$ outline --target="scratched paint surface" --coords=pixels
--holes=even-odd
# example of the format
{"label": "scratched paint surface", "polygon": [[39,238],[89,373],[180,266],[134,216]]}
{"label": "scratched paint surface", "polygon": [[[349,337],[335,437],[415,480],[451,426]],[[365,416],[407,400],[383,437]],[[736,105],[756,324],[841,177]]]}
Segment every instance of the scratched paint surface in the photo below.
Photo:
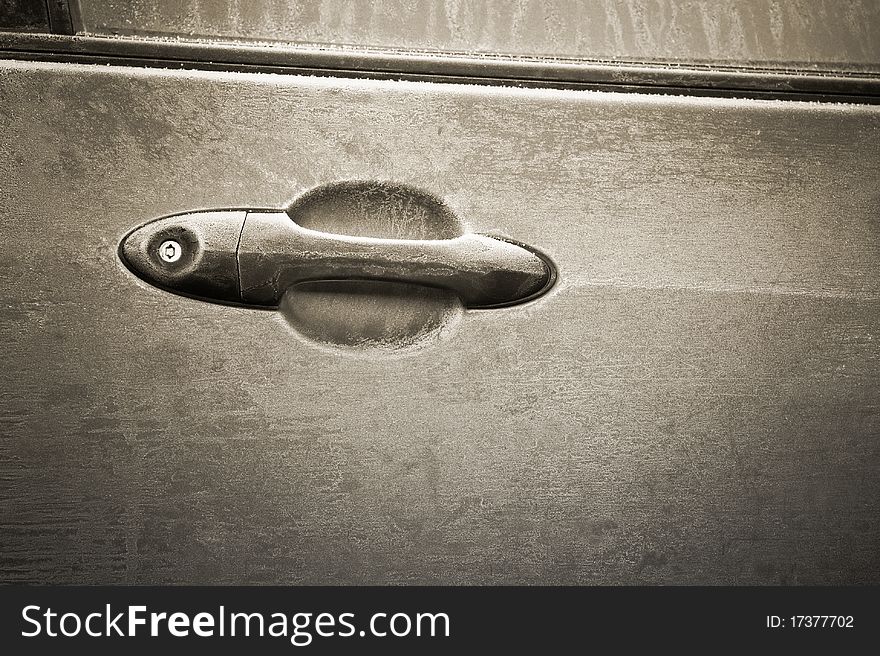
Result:
{"label": "scratched paint surface", "polygon": [[131,33],[270,40],[338,46],[343,45],[635,61],[678,61],[781,68],[798,67],[880,71],[880,4],[874,0],[380,0],[370,3],[323,0],[80,0],[83,25],[87,32],[98,34]]}
{"label": "scratched paint surface", "polygon": [[[4,581],[158,583],[811,583],[880,582],[880,109],[874,107],[671,97],[6,62],[0,63],[0,340],[0,578]],[[512,235],[554,257],[560,284],[540,302],[501,311],[467,312],[431,346],[399,356],[349,357],[298,338],[279,314],[212,305],[168,294],[137,281],[117,260],[116,245],[133,225],[157,216],[200,207],[279,207],[311,187],[344,179],[389,179],[427,189],[444,199],[472,230]]]}

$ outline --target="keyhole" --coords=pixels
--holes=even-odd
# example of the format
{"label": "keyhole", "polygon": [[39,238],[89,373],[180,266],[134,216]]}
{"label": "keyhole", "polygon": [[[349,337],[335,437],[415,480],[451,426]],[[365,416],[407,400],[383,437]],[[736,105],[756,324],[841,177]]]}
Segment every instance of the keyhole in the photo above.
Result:
{"label": "keyhole", "polygon": [[180,259],[182,252],[181,246],[177,241],[171,240],[166,240],[159,246],[159,258],[168,263],[173,263]]}

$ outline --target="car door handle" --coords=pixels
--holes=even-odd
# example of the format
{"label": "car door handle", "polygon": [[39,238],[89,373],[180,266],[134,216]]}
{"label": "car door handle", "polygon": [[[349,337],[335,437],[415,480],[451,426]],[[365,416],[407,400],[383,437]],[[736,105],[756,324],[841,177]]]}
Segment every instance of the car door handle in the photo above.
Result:
{"label": "car door handle", "polygon": [[445,239],[391,239],[341,235],[309,229],[297,224],[286,211],[264,210],[219,210],[177,214],[152,221],[128,233],[120,245],[120,257],[131,270],[144,280],[166,290],[204,300],[263,308],[276,308],[289,287],[302,282],[336,280],[378,280],[443,288],[456,293],[466,308],[483,309],[508,306],[529,301],[546,292],[556,279],[555,269],[546,257],[526,246],[500,238],[471,233]]}

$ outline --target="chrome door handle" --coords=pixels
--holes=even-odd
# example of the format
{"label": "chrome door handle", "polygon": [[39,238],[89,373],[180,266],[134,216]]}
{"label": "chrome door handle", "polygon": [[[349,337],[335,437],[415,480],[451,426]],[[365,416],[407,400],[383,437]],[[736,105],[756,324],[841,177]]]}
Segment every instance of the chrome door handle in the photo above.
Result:
{"label": "chrome door handle", "polygon": [[493,237],[471,233],[448,239],[391,239],[347,236],[308,229],[299,225],[283,210],[218,210],[178,214],[151,221],[130,232],[120,244],[120,256],[130,270],[149,283],[169,291],[209,301],[240,304],[260,308],[276,308],[288,288],[301,282],[321,280],[372,280],[400,282],[447,289],[458,295],[464,307],[473,309],[509,306],[536,298],[548,290],[556,279],[555,269],[546,257],[526,246]]}

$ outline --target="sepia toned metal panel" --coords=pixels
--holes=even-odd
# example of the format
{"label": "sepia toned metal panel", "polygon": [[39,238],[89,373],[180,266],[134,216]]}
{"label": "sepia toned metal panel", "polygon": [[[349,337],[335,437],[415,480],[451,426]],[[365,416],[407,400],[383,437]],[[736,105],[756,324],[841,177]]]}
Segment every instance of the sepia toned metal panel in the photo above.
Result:
{"label": "sepia toned metal panel", "polygon": [[[0,305],[0,520],[2,580],[77,583],[880,583],[880,145],[880,109],[874,106],[652,95],[22,62],[0,61]],[[170,294],[140,281],[118,260],[118,244],[132,228],[153,218],[200,208],[282,207],[317,186],[345,180],[386,180],[427,190],[475,232],[512,236],[550,256],[559,272],[558,284],[541,300],[507,309],[450,312],[422,343],[400,351],[338,349],[295,329],[283,313],[216,305]]]}

